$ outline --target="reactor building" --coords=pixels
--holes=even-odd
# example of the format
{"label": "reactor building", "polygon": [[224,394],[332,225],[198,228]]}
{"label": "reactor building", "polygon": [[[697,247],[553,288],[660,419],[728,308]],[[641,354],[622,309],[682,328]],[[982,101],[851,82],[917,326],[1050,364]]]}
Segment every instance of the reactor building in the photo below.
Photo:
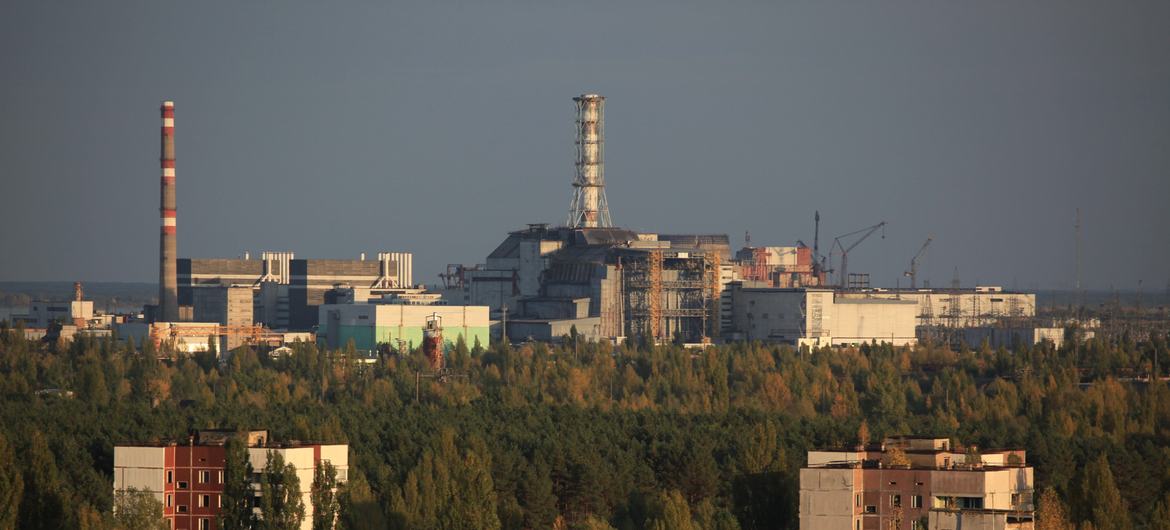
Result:
{"label": "reactor building", "polygon": [[640,232],[614,226],[605,194],[604,161],[605,97],[595,94],[584,94],[573,99],[576,111],[576,155],[571,204],[565,225],[530,224],[526,229],[510,232],[479,266],[451,265],[442,275],[446,297],[466,304],[488,306],[501,331],[513,340],[553,340],[575,331],[588,338],[650,337],[657,341],[707,342],[719,336],[723,325],[722,315],[729,302],[723,299],[724,287],[732,278],[728,235],[663,234]]}
{"label": "reactor building", "polygon": [[479,265],[449,265],[442,276],[446,297],[470,305],[489,306],[492,319],[511,340],[554,340],[575,332],[590,339],[640,337],[659,342],[707,343],[716,340],[757,340],[810,346],[851,345],[875,341],[907,346],[925,337],[968,341],[981,336],[1011,336],[1031,341],[1050,340],[1059,343],[1058,333],[1035,326],[1035,294],[1006,292],[997,287],[934,289],[877,289],[868,287],[868,275],[848,275],[866,280],[845,285],[829,285],[824,261],[819,261],[816,245],[745,247],[732,254],[727,234],[660,234],[619,228],[613,224],[605,194],[604,149],[605,97],[586,93],[575,98],[576,160],[569,214],[563,227],[537,223],[510,233]]}

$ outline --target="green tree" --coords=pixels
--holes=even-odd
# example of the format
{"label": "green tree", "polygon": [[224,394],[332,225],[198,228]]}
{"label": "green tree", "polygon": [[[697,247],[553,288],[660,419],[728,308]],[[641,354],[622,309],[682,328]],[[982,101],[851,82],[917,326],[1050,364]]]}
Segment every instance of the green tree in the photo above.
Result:
{"label": "green tree", "polygon": [[339,528],[346,530],[381,529],[387,527],[387,521],[375,495],[365,477],[360,471],[351,469],[349,479],[340,489],[338,496],[340,508],[339,519]]}
{"label": "green tree", "polygon": [[17,526],[19,511],[24,489],[23,477],[17,464],[15,452],[4,434],[0,431],[0,530],[14,530]]}
{"label": "green tree", "polygon": [[518,487],[518,500],[524,511],[524,523],[526,528],[551,528],[558,515],[556,504],[557,498],[554,493],[549,468],[543,459],[538,455],[533,461],[531,465],[525,466]]}
{"label": "green tree", "polygon": [[1084,506],[1088,511],[1089,519],[1097,530],[1132,530],[1132,524],[1127,506],[1118,489],[1111,470],[1108,459],[1105,455],[1101,455],[1086,466],[1083,477],[1081,490]]}
{"label": "green tree", "polygon": [[311,500],[313,511],[312,530],[333,530],[339,510],[339,505],[336,493],[337,481],[337,472],[332,463],[326,460],[316,468],[311,489]]}
{"label": "green tree", "polygon": [[267,454],[267,462],[260,482],[261,498],[261,507],[260,520],[257,526],[258,530],[299,530],[305,515],[305,510],[295,467],[291,464],[286,464],[281,453],[270,449]]}
{"label": "green tree", "polygon": [[253,492],[251,482],[253,471],[246,445],[239,435],[228,439],[225,449],[225,468],[224,489],[221,499],[221,509],[218,526],[219,530],[247,530],[255,528],[256,523],[253,507]]}
{"label": "green tree", "polygon": [[163,516],[163,505],[151,492],[138,490],[132,487],[117,493],[114,502],[114,518],[120,530],[167,530],[170,526]]}
{"label": "green tree", "polygon": [[70,520],[76,513],[69,509],[68,490],[55,463],[56,459],[40,430],[32,430],[30,436],[28,448],[25,456],[24,493],[19,511],[20,529],[56,529],[74,526],[75,521]]}

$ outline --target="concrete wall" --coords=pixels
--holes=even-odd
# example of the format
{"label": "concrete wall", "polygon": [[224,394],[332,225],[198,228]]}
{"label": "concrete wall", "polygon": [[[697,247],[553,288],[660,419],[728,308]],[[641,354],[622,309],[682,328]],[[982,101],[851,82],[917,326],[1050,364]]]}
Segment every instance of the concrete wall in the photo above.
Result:
{"label": "concrete wall", "polygon": [[995,349],[1002,348],[1011,349],[1021,345],[1030,346],[1045,341],[1052,342],[1056,347],[1060,347],[1064,341],[1064,332],[1063,328],[1013,327],[984,327],[966,328],[962,330],[962,340],[972,347],[978,347],[986,340],[990,348]]}
{"label": "concrete wall", "polygon": [[862,470],[858,468],[801,468],[800,473],[799,530],[855,530],[858,518],[855,514],[855,491],[860,488]]}
{"label": "concrete wall", "polygon": [[917,343],[916,328],[917,304],[912,301],[896,300],[860,300],[838,299],[832,303],[833,313],[832,322],[826,332],[832,339],[833,344],[859,344],[874,340],[899,345]]}
{"label": "concrete wall", "polygon": [[538,321],[527,320],[509,321],[508,326],[508,333],[511,340],[516,341],[522,341],[531,338],[535,340],[548,341],[559,340],[565,336],[571,334],[572,328],[576,327],[579,335],[586,340],[596,340],[607,337],[599,333],[602,320],[598,317],[586,317],[577,319],[542,320]]}

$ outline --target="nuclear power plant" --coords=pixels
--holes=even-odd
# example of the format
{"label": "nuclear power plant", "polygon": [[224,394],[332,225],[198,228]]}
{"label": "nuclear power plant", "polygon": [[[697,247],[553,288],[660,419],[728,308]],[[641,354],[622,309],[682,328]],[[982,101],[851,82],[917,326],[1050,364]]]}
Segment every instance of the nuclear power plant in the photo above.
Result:
{"label": "nuclear power plant", "polygon": [[994,342],[1064,340],[1060,330],[1035,319],[1035,294],[1006,292],[998,286],[934,289],[916,286],[917,266],[931,238],[910,261],[911,289],[871,287],[868,274],[846,272],[849,253],[888,225],[883,222],[836,237],[826,257],[820,247],[820,214],[815,216],[813,245],[750,246],[733,250],[728,235],[636,231],[615,225],[606,196],[606,97],[588,92],[574,98],[575,153],[570,205],[563,226],[537,222],[509,232],[481,264],[451,264],[439,275],[443,284],[428,288],[415,282],[411,252],[377,251],[369,261],[363,251],[348,259],[299,258],[292,251],[264,251],[254,260],[249,253],[231,257],[178,257],[174,102],[162,103],[159,286],[159,305],[146,308],[144,321],[125,323],[119,332],[189,350],[215,346],[226,350],[243,345],[278,345],[288,340],[315,340],[328,347],[387,352],[421,346],[426,336],[483,343],[493,340],[557,340],[570,335],[591,340],[640,340],[702,345],[720,341],[753,340],[812,346],[851,345],[874,341],[911,345],[921,339]]}

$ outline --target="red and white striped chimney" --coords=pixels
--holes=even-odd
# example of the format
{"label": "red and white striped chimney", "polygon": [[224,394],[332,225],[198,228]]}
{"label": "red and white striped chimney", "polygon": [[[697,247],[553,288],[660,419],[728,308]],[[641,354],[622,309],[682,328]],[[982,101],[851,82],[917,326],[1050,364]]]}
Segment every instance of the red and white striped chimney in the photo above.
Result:
{"label": "red and white striped chimney", "polygon": [[161,109],[162,120],[161,137],[161,154],[160,158],[161,180],[160,219],[161,223],[160,244],[159,314],[157,320],[167,322],[179,321],[177,293],[177,250],[176,217],[175,162],[174,135],[174,101],[163,101]]}

